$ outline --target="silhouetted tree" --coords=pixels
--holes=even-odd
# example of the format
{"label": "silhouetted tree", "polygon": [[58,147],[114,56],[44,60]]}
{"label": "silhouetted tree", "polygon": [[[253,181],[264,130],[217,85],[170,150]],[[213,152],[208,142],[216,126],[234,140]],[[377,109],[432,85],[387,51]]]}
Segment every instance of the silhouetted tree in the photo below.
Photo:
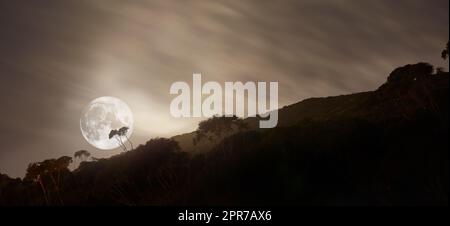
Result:
{"label": "silhouetted tree", "polygon": [[124,143],[123,142],[122,137],[123,137],[129,142],[131,146],[131,150],[134,149],[132,144],[128,136],[127,137],[127,133],[129,129],[128,127],[121,127],[121,128],[117,130],[115,129],[111,130],[109,134],[109,139],[116,138],[116,139],[121,147],[124,151],[127,151],[128,149]]}
{"label": "silhouetted tree", "polygon": [[63,204],[60,194],[59,186],[55,178],[54,173],[57,172],[58,166],[58,164],[56,160],[54,159],[47,159],[49,160],[45,160],[40,164],[43,168],[43,176],[48,176],[52,182],[57,194],[59,202],[62,204]]}
{"label": "silhouetted tree", "polygon": [[128,142],[129,142],[131,146],[131,150],[135,149],[133,148],[133,144],[132,143],[127,135],[127,133],[129,129],[129,127],[123,127],[118,130],[118,135],[121,136],[125,137]]}
{"label": "silhouetted tree", "polygon": [[68,171],[68,167],[72,161],[72,157],[64,156],[57,159],[48,159],[41,162],[33,163],[29,164],[25,178],[25,180],[28,180],[39,183],[40,186],[47,204],[49,204],[49,194],[48,190],[43,182],[44,178],[49,178],[52,183],[57,194],[58,199],[61,204],[65,204],[64,203],[61,197],[60,185],[61,181],[60,176],[62,171]]}
{"label": "silhouetted tree", "polygon": [[445,49],[442,51],[441,56],[444,60],[447,59],[447,58],[449,54],[449,42],[448,42]]}
{"label": "silhouetted tree", "polygon": [[42,163],[36,162],[38,163],[30,163],[26,171],[26,175],[24,179],[27,180],[34,182],[39,184],[43,194],[45,200],[47,205],[49,205],[49,201],[46,189],[42,179],[43,178],[44,168],[41,164]]}
{"label": "silhouetted tree", "polygon": [[76,159],[80,159],[80,161],[86,161],[87,159],[88,158],[89,158],[91,154],[88,151],[84,150],[80,150],[74,153],[74,158]]}
{"label": "silhouetted tree", "polygon": [[244,121],[238,117],[234,115],[230,117],[226,116],[215,116],[199,123],[199,126],[196,132],[196,136],[193,138],[194,146],[202,139],[206,137],[211,141],[215,138],[220,138],[224,134],[230,134],[234,132],[240,132],[246,129],[248,129],[248,125]]}
{"label": "silhouetted tree", "polygon": [[124,151],[127,151],[127,149],[121,138],[120,134],[119,136],[119,131],[115,129],[114,129],[110,131],[109,135],[109,139],[115,138],[120,146]]}
{"label": "silhouetted tree", "polygon": [[[69,165],[73,162],[72,158],[68,156],[62,156],[56,160],[56,170],[58,173],[58,184],[60,184],[60,176],[62,171],[68,170]],[[87,153],[89,153],[88,151]]]}
{"label": "silhouetted tree", "polygon": [[428,63],[420,62],[422,63],[413,64],[409,64],[402,67],[397,68],[391,72],[388,78],[388,83],[396,83],[401,82],[399,83],[410,82],[415,81],[415,80],[424,78],[433,74],[434,70],[434,66]]}

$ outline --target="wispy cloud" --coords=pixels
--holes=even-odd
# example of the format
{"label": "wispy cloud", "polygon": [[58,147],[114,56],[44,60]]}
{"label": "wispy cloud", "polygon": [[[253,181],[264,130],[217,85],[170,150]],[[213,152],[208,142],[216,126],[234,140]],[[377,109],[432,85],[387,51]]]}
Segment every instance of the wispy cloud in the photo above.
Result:
{"label": "wispy cloud", "polygon": [[[170,96],[168,91],[172,82],[180,80],[190,81],[193,72],[202,73],[204,80],[230,81],[237,80],[280,81],[280,105],[290,104],[311,96],[326,96],[374,89],[385,81],[387,74],[397,66],[422,61],[445,65],[439,58],[439,52],[448,39],[448,0],[393,0],[290,1],[155,1],[60,1],[54,0],[32,1],[0,1],[0,97],[2,102],[0,124],[2,149],[0,153],[0,170],[15,176],[22,176],[27,163],[36,160],[70,154],[79,149],[90,149],[79,132],[79,113],[90,100],[103,95],[117,96],[127,102],[134,112],[137,125],[133,139],[139,144],[153,136],[167,136],[195,129],[197,120],[173,120],[169,113]],[[106,156],[116,152],[93,152],[98,156]]]}

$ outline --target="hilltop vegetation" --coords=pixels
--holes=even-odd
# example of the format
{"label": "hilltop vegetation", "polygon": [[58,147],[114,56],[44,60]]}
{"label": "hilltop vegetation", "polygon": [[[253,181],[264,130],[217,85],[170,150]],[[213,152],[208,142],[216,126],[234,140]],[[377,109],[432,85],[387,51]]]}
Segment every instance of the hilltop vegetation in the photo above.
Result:
{"label": "hilltop vegetation", "polygon": [[334,97],[309,99],[279,110],[279,126],[273,129],[261,130],[256,128],[258,119],[230,120],[215,118],[201,124],[198,131],[168,139],[163,138],[153,139],[135,149],[110,158],[82,162],[78,168],[71,172],[65,166],[67,158],[60,160],[61,164],[51,164],[59,161],[48,161],[41,166],[52,166],[29,174],[22,180],[0,175],[0,205],[260,205],[264,204],[287,205],[448,205],[448,126],[449,72],[435,71],[431,65],[423,63],[399,67],[389,75],[386,83],[374,91]]}

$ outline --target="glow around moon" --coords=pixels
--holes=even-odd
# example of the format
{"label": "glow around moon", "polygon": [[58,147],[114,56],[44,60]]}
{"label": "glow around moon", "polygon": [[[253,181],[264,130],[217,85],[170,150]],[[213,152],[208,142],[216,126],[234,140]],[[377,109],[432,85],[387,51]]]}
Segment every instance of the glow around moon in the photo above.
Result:
{"label": "glow around moon", "polygon": [[[96,99],[90,102],[88,106],[86,106],[81,115],[80,122],[80,126],[83,137],[92,145],[98,149],[107,150],[118,148],[120,145],[117,139],[109,139],[109,134],[111,130],[120,128],[125,126],[129,128],[127,135],[128,139],[130,137],[133,131],[133,116],[131,110],[124,102],[117,98],[105,96]],[[125,142],[127,138],[121,139]]]}

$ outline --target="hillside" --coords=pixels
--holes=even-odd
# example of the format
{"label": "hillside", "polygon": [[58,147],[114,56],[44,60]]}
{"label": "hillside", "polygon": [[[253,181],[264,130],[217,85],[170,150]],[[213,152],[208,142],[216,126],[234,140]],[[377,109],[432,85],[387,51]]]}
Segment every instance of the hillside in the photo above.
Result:
{"label": "hillside", "polygon": [[[325,121],[330,119],[342,117],[363,119],[373,122],[379,122],[393,120],[400,118],[406,117],[421,109],[433,109],[436,113],[449,111],[445,100],[448,89],[448,76],[445,74],[431,76],[433,70],[432,66],[425,63],[414,64],[398,68],[389,75],[388,81],[377,90],[360,93],[330,97],[320,98],[311,98],[279,109],[279,116],[278,127],[287,127],[295,125],[302,121],[306,120]],[[222,136],[213,142],[205,139],[194,145],[193,140],[196,135],[195,131],[191,133],[171,137],[180,144],[181,149],[191,153],[204,152],[209,150],[224,138],[239,131],[235,130]],[[251,117],[243,121],[248,124],[250,129],[258,129],[259,118]],[[442,118],[448,122],[448,115],[441,115]],[[447,109],[434,109],[438,106],[441,106]],[[402,78],[397,80],[396,77]]]}
{"label": "hillside", "polygon": [[[153,139],[131,151],[106,159],[84,162],[73,173],[63,166],[42,171],[29,169],[24,180],[12,179],[0,174],[0,205],[271,205],[448,205],[448,128],[449,74],[445,72],[435,73],[431,65],[420,63],[399,68],[390,74],[386,83],[374,91],[334,97],[308,99],[279,110],[279,127],[272,129],[260,130],[256,128],[256,119],[246,119],[242,121],[249,126],[243,130],[233,129],[220,133],[214,140],[203,139],[197,144],[188,145],[197,135],[187,134],[169,139]],[[58,178],[55,183],[51,177]]]}

